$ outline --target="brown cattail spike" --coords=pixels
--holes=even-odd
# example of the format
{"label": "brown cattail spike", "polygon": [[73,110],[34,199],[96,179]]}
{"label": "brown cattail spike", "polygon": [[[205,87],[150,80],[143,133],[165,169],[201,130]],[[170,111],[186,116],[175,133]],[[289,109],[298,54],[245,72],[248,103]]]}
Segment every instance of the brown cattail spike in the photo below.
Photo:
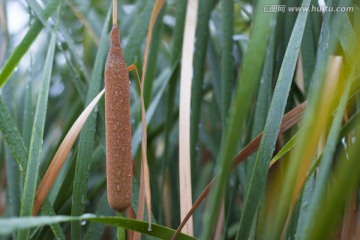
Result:
{"label": "brown cattail spike", "polygon": [[127,68],[123,59],[121,46],[120,45],[119,30],[117,25],[113,25],[110,35],[110,47],[105,68],[105,102],[106,124],[106,160],[107,182],[107,187],[108,201],[111,208],[118,211],[123,211],[130,206],[132,195],[132,165],[131,142],[130,104],[129,83],[129,78]]}

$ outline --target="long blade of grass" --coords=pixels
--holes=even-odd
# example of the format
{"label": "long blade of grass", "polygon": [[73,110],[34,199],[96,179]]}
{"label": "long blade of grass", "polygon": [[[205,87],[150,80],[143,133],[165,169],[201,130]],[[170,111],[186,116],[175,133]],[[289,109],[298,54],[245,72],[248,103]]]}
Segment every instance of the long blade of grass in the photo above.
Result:
{"label": "long blade of grass", "polygon": [[222,72],[221,70],[222,77],[221,75],[222,103],[222,117],[223,129],[225,129],[226,123],[226,119],[231,100],[232,93],[231,88],[233,76],[233,70],[232,72],[233,66],[233,37],[234,5],[233,1],[223,0],[221,1],[222,11],[222,24],[223,22],[222,31],[222,51],[221,66]]}
{"label": "long blade of grass", "polygon": [[[35,217],[9,218],[0,218],[0,224],[3,228],[0,228],[0,237],[11,233],[14,231],[21,229],[28,229],[34,227],[42,226],[50,224],[62,222],[77,221],[86,221],[102,223],[103,224],[121,227],[135,231],[151,236],[161,239],[170,239],[173,234],[174,234],[175,230],[155,224],[154,223],[152,227],[152,231],[148,231],[148,223],[143,221],[135,220],[126,218],[116,217],[108,217],[96,216],[92,214],[86,214],[77,217],[75,216],[62,216],[60,215],[51,217],[47,216]],[[184,234],[180,234],[178,240],[193,240],[197,238],[195,238]]]}
{"label": "long blade of grass", "polygon": [[229,174],[231,167],[231,160],[236,151],[236,147],[241,135],[243,127],[251,102],[260,80],[262,67],[264,60],[266,48],[272,21],[274,20],[275,14],[271,13],[262,14],[261,9],[264,4],[277,4],[278,0],[266,1],[262,1],[258,1],[255,10],[255,17],[252,30],[252,34],[244,61],[238,87],[237,87],[231,110],[228,124],[222,141],[221,148],[216,167],[219,178],[215,185],[209,201],[209,211],[205,213],[201,238],[206,239],[211,238],[211,233],[214,225],[222,197],[227,185]]}
{"label": "long blade of grass", "polygon": [[[91,164],[91,151],[88,150],[93,148],[94,142],[96,123],[97,112],[90,113],[90,115],[84,126],[80,135],[78,156],[75,169],[75,174],[72,201],[72,215],[75,216],[80,215],[83,213],[87,196],[88,182]],[[109,38],[107,28],[109,24],[112,8],[110,7],[108,11],[107,16],[104,22],[103,29],[95,61],[94,69],[92,74],[90,83],[87,94],[86,103],[89,104],[95,97],[99,91],[103,77],[102,75],[106,56],[109,45]],[[81,226],[79,222],[72,222],[71,233],[73,239],[80,239]]]}
{"label": "long blade of grass", "polygon": [[[215,39],[211,38],[208,38],[207,56],[208,66],[210,73],[211,79],[212,89],[214,93],[216,104],[216,109],[217,113],[221,113],[222,97],[222,88],[221,86],[222,82],[220,81],[222,72],[221,69],[221,57],[220,53],[218,53],[215,42]],[[200,130],[198,131],[202,131],[201,127]],[[201,136],[200,132],[199,135]]]}
{"label": "long blade of grass", "polygon": [[[8,215],[12,217],[19,216],[21,203],[21,187],[22,183],[21,178],[21,173],[20,173],[16,163],[11,155],[9,149],[5,148],[5,144],[1,143],[2,147],[5,151],[4,150],[4,155],[6,167],[6,179],[8,187],[8,202],[7,206],[8,210]],[[13,239],[16,239],[16,233],[13,234]]]}
{"label": "long blade of grass", "polygon": [[340,33],[339,36],[340,43],[344,50],[345,55],[351,64],[356,64],[357,58],[357,49],[354,49],[355,44],[359,42],[360,40],[360,36],[357,36],[357,34],[353,29],[348,14],[344,14],[341,16],[343,20],[342,29],[341,35]]}
{"label": "long blade of grass", "polygon": [[[212,10],[217,2],[217,0],[199,0],[198,19],[196,23],[196,27],[195,46],[193,54],[193,60],[190,65],[193,65],[193,72],[191,71],[193,75],[191,86],[191,106],[190,139],[190,158],[192,159],[191,166],[195,166],[196,153],[197,153],[196,149],[198,140],[201,106],[202,90],[204,79],[204,71],[206,64],[206,52],[208,43],[209,33],[209,22]],[[194,167],[190,170],[194,173],[195,169]],[[184,47],[182,50],[184,51]]]}
{"label": "long blade of grass", "polygon": [[[180,207],[181,219],[185,218],[187,212],[191,209],[192,203],[191,171],[190,138],[190,119],[191,97],[191,88],[193,73],[193,56],[195,40],[195,32],[197,20],[198,0],[193,0],[188,2],[186,15],[182,53],[182,64],[180,80],[180,88],[179,131],[179,171],[180,197]],[[191,217],[185,227],[184,232],[190,235],[193,235],[193,223]]]}
{"label": "long blade of grass", "polygon": [[316,51],[316,44],[317,40],[316,39],[317,35],[316,26],[318,19],[320,13],[316,12],[310,12],[306,24],[305,31],[301,47],[301,62],[303,73],[304,84],[304,88],[305,94],[307,94],[311,77],[313,71]]}
{"label": "long blade of grass", "polygon": [[[21,209],[20,214],[22,216],[30,216],[33,210],[33,206],[38,177],[38,173],[40,162],[40,157],[45,121],[47,106],[48,99],[48,95],[53,63],[56,39],[56,32],[53,32],[51,38],[45,62],[44,70],[42,78],[42,84],[39,95],[36,109],[33,129],[31,139],[30,145],[29,156],[25,177],[24,189],[22,199]],[[29,235],[29,229],[24,231],[19,231],[18,235],[18,239],[27,239]]]}
{"label": "long blade of grass", "polygon": [[[263,131],[265,124],[271,101],[272,92],[273,76],[275,44],[275,33],[270,35],[269,43],[267,49],[266,59],[264,64],[264,68],[261,79],[261,83],[258,90],[256,102],[252,129],[251,130],[251,138],[255,138],[259,133]],[[250,180],[252,171],[254,166],[256,156],[252,156],[253,159],[250,160],[245,163],[246,171],[246,179]],[[246,183],[242,183],[246,186],[249,185]],[[246,189],[243,190],[246,191]]]}
{"label": "long blade of grass", "polygon": [[31,137],[31,132],[33,121],[33,112],[32,87],[32,83],[29,81],[27,84],[24,100],[24,111],[22,135],[25,145],[28,149],[30,143]]}
{"label": "long blade of grass", "polygon": [[311,201],[311,197],[313,192],[313,188],[315,180],[315,174],[312,172],[309,176],[304,186],[304,189],[301,195],[294,208],[294,212],[291,217],[289,225],[287,232],[287,235],[288,239],[297,239],[299,236],[299,234],[303,227],[306,222],[306,215],[309,210]]}

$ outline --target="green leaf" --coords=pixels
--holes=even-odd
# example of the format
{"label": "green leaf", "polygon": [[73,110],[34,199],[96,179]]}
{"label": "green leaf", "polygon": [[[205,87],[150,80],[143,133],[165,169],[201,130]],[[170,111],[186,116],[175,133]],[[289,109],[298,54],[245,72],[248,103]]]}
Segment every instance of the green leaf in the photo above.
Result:
{"label": "green leaf", "polygon": [[[275,35],[273,32],[270,37],[269,42],[267,49],[266,58],[264,65],[264,67],[259,86],[255,107],[254,118],[252,122],[251,139],[255,138],[263,131],[268,113],[271,101],[272,91],[273,77],[274,57],[274,49]],[[256,158],[256,155],[254,154],[245,162],[246,170],[246,176],[247,182],[241,183],[248,186],[254,166]],[[244,188],[244,192],[247,192],[246,188]]]}
{"label": "green leaf", "polygon": [[[28,229],[34,227],[42,226],[55,223],[73,221],[87,221],[94,222],[121,227],[131,230],[143,233],[144,234],[162,239],[169,239],[175,234],[175,230],[155,224],[152,224],[152,228],[150,232],[148,229],[148,224],[147,222],[124,218],[118,217],[104,217],[100,216],[98,217],[92,214],[84,214],[80,217],[64,216],[56,216],[50,217],[46,216],[42,217],[33,217],[11,218],[0,218],[0,224],[3,228],[0,228],[0,236],[9,234],[17,230],[22,229]],[[194,240],[195,238],[188,236],[184,234],[180,234],[178,238],[180,240]]]}
{"label": "green leaf", "polygon": [[316,46],[318,34],[318,31],[316,31],[316,25],[318,24],[319,14],[321,13],[315,12],[311,12],[308,17],[307,20],[306,24],[305,31],[301,47],[301,55],[303,70],[304,83],[304,87],[305,93],[308,93],[312,73],[313,73],[315,57],[316,53]]}
{"label": "green leaf", "polygon": [[221,67],[221,73],[222,105],[222,118],[223,128],[224,130],[226,125],[227,113],[228,113],[231,100],[232,91],[233,69],[233,37],[234,5],[233,1],[225,0],[221,0],[222,12],[222,21],[223,25],[222,28],[222,40],[221,44],[222,48]]}
{"label": "green leaf", "polygon": [[32,83],[29,81],[27,84],[24,100],[24,113],[22,130],[22,134],[24,141],[26,147],[28,148],[30,143],[31,137],[31,132],[33,121],[34,114],[33,111],[32,89]]}
{"label": "green leaf", "polygon": [[204,73],[206,58],[206,54],[208,39],[210,35],[209,32],[209,22],[212,10],[217,2],[217,0],[199,0],[198,15],[196,30],[196,38],[193,62],[193,77],[191,89],[191,102],[190,135],[190,150],[191,160],[192,176],[194,176],[194,166],[196,155],[196,149],[198,140],[199,126],[200,122],[201,102],[203,94],[202,90],[203,86]]}
{"label": "green leaf", "polygon": [[[19,216],[20,211],[21,199],[21,182],[22,177],[16,163],[11,155],[9,150],[4,147],[0,150],[6,150],[2,153],[4,153],[5,162],[6,166],[6,177],[8,188],[8,203],[7,207],[9,208],[8,214],[13,217],[18,216]],[[0,144],[3,146],[6,144]],[[15,235],[13,238],[16,239]]]}
{"label": "green leaf", "polygon": [[297,142],[299,137],[300,130],[293,136],[291,138],[279,152],[273,157],[272,162],[276,162],[277,161],[281,158],[293,148]]}
{"label": "green leaf", "polygon": [[344,14],[341,15],[343,22],[341,30],[341,34],[339,34],[339,39],[346,56],[350,63],[355,64],[356,62],[357,53],[356,46],[355,44],[359,42],[359,36],[356,35],[356,33],[353,29],[348,15]]}
{"label": "green leaf", "polygon": [[[20,216],[30,216],[32,213],[34,201],[38,178],[38,173],[40,162],[40,155],[42,147],[43,134],[44,130],[47,107],[49,88],[51,76],[54,57],[55,46],[56,40],[56,32],[52,32],[51,38],[45,62],[44,70],[42,78],[42,83],[38,98],[36,109],[34,122],[30,145],[29,156],[25,177],[24,190],[23,192]],[[18,235],[18,239],[27,239],[29,235],[29,230],[25,231],[20,231]]]}

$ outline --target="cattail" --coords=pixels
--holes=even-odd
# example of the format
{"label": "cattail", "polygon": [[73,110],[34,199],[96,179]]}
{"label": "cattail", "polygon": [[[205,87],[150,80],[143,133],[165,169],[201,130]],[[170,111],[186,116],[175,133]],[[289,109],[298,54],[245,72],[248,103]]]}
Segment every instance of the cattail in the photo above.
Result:
{"label": "cattail", "polygon": [[129,83],[129,78],[127,68],[123,59],[122,50],[120,44],[119,30],[117,25],[114,23],[110,35],[110,47],[105,67],[105,102],[106,124],[106,160],[107,182],[107,187],[108,201],[111,208],[118,211],[123,211],[130,206],[132,195],[132,165],[131,142],[130,104]]}

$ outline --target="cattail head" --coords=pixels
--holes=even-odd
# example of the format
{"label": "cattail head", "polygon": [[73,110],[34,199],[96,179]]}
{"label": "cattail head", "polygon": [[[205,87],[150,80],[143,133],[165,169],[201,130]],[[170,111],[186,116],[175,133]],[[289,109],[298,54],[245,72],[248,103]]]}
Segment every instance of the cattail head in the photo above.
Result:
{"label": "cattail head", "polygon": [[129,83],[128,71],[123,58],[120,44],[119,31],[118,26],[114,25],[110,34],[110,47],[105,68],[105,98],[106,130],[106,158],[107,186],[108,200],[110,207],[118,211],[122,211],[131,205],[132,188],[132,165],[131,142],[130,104]]}

